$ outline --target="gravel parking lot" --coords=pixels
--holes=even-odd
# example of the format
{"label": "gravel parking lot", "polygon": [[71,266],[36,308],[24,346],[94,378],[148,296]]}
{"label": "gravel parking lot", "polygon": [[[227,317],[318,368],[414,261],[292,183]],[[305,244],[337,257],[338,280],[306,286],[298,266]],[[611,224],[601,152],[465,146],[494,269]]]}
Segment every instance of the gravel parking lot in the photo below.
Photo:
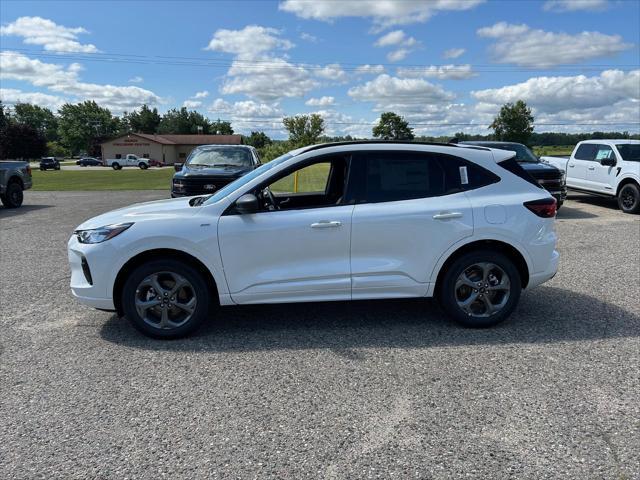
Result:
{"label": "gravel parking lot", "polygon": [[195,337],[170,343],[146,339],[113,315],[78,305],[69,294],[66,243],[73,228],[87,217],[134,202],[167,197],[167,192],[25,192],[26,206],[16,211],[0,209],[0,478],[386,478],[640,478],[640,217],[621,214],[612,201],[573,195],[558,216],[562,270],[550,283],[525,293],[518,309],[509,322],[488,331],[465,330],[447,322],[432,302],[418,300],[238,307],[229,308]]}

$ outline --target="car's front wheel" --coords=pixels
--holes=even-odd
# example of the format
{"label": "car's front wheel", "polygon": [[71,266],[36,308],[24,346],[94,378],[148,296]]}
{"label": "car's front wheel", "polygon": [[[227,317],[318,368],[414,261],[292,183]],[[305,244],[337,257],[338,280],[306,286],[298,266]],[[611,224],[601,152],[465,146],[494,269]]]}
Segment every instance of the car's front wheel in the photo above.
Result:
{"label": "car's front wheel", "polygon": [[146,163],[142,162],[139,163],[139,168],[143,170],[148,168],[148,165]]}
{"label": "car's front wheel", "polygon": [[122,305],[125,315],[136,329],[151,337],[169,339],[183,337],[195,331],[207,317],[210,304],[210,293],[205,280],[199,272],[188,264],[173,260],[153,260],[136,268],[125,282],[122,292]]}
{"label": "car's front wheel", "polygon": [[521,281],[519,273],[513,262],[507,257],[501,253],[489,250],[480,250],[462,255],[451,264],[445,273],[439,288],[439,298],[442,308],[456,321],[464,326],[477,328],[493,326],[506,319],[516,307],[521,293]]}
{"label": "car's front wheel", "polygon": [[618,203],[621,210],[625,213],[640,213],[640,189],[637,184],[632,183],[628,183],[622,187],[618,195]]}
{"label": "car's front wheel", "polygon": [[6,194],[0,195],[0,200],[6,208],[17,208],[21,206],[23,202],[24,195],[22,186],[17,182],[13,181],[7,185],[5,193]]}
{"label": "car's front wheel", "polygon": [[118,170],[122,167],[118,164],[120,163],[115,162],[112,164],[112,168],[115,170]]}

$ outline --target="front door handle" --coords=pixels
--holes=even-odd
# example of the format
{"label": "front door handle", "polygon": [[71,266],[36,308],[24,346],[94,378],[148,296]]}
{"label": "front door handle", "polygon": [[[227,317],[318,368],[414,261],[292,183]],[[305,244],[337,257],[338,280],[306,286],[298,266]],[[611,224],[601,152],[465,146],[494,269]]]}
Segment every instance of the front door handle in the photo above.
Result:
{"label": "front door handle", "polygon": [[435,214],[432,219],[441,220],[460,218],[463,217],[463,213],[459,212],[440,212],[442,213]]}
{"label": "front door handle", "polygon": [[570,169],[571,168],[574,168],[576,166],[573,164],[569,164]]}
{"label": "front door handle", "polygon": [[343,224],[339,221],[319,221],[321,222],[316,222],[311,224],[311,228],[334,228],[339,227]]}
{"label": "front door handle", "polygon": [[592,171],[595,170],[595,167],[588,167],[588,170]]}

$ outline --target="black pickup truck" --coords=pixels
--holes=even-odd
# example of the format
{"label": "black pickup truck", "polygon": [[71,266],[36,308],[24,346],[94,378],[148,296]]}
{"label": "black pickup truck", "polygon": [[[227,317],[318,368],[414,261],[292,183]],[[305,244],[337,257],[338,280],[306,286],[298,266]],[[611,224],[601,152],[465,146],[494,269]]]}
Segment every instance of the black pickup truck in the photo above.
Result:
{"label": "black pickup truck", "polygon": [[193,150],[184,164],[174,164],[175,172],[172,182],[171,197],[177,197],[212,194],[234,180],[255,169],[261,164],[257,150],[253,147],[242,145],[202,145]]}
{"label": "black pickup truck", "polygon": [[517,153],[515,159],[525,171],[539,183],[544,188],[550,192],[552,196],[556,198],[557,202],[557,208],[560,208],[566,198],[567,193],[566,182],[566,172],[562,171],[557,168],[542,162],[538,159],[528,147],[522,144],[513,142],[487,141],[462,141],[461,144],[474,145],[511,151]]}

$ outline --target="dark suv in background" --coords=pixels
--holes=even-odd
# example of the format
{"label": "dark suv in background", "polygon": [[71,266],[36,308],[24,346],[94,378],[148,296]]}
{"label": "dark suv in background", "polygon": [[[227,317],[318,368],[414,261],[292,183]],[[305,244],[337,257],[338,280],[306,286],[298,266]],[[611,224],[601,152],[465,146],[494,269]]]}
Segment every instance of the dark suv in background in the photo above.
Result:
{"label": "dark suv in background", "polygon": [[516,153],[515,159],[526,172],[532,177],[556,199],[558,209],[562,205],[567,196],[566,179],[566,172],[540,161],[527,146],[519,143],[511,142],[489,141],[461,141],[459,144],[474,145],[504,150],[512,151]]}
{"label": "dark suv in background", "polygon": [[238,178],[255,169],[261,164],[257,150],[253,146],[235,145],[205,145],[197,147],[193,150],[184,164],[174,164],[175,172],[172,182],[171,197],[177,197],[211,194]]}
{"label": "dark suv in background", "polygon": [[50,169],[56,170],[60,170],[60,164],[58,160],[54,157],[44,157],[40,160],[39,169],[42,171]]}

